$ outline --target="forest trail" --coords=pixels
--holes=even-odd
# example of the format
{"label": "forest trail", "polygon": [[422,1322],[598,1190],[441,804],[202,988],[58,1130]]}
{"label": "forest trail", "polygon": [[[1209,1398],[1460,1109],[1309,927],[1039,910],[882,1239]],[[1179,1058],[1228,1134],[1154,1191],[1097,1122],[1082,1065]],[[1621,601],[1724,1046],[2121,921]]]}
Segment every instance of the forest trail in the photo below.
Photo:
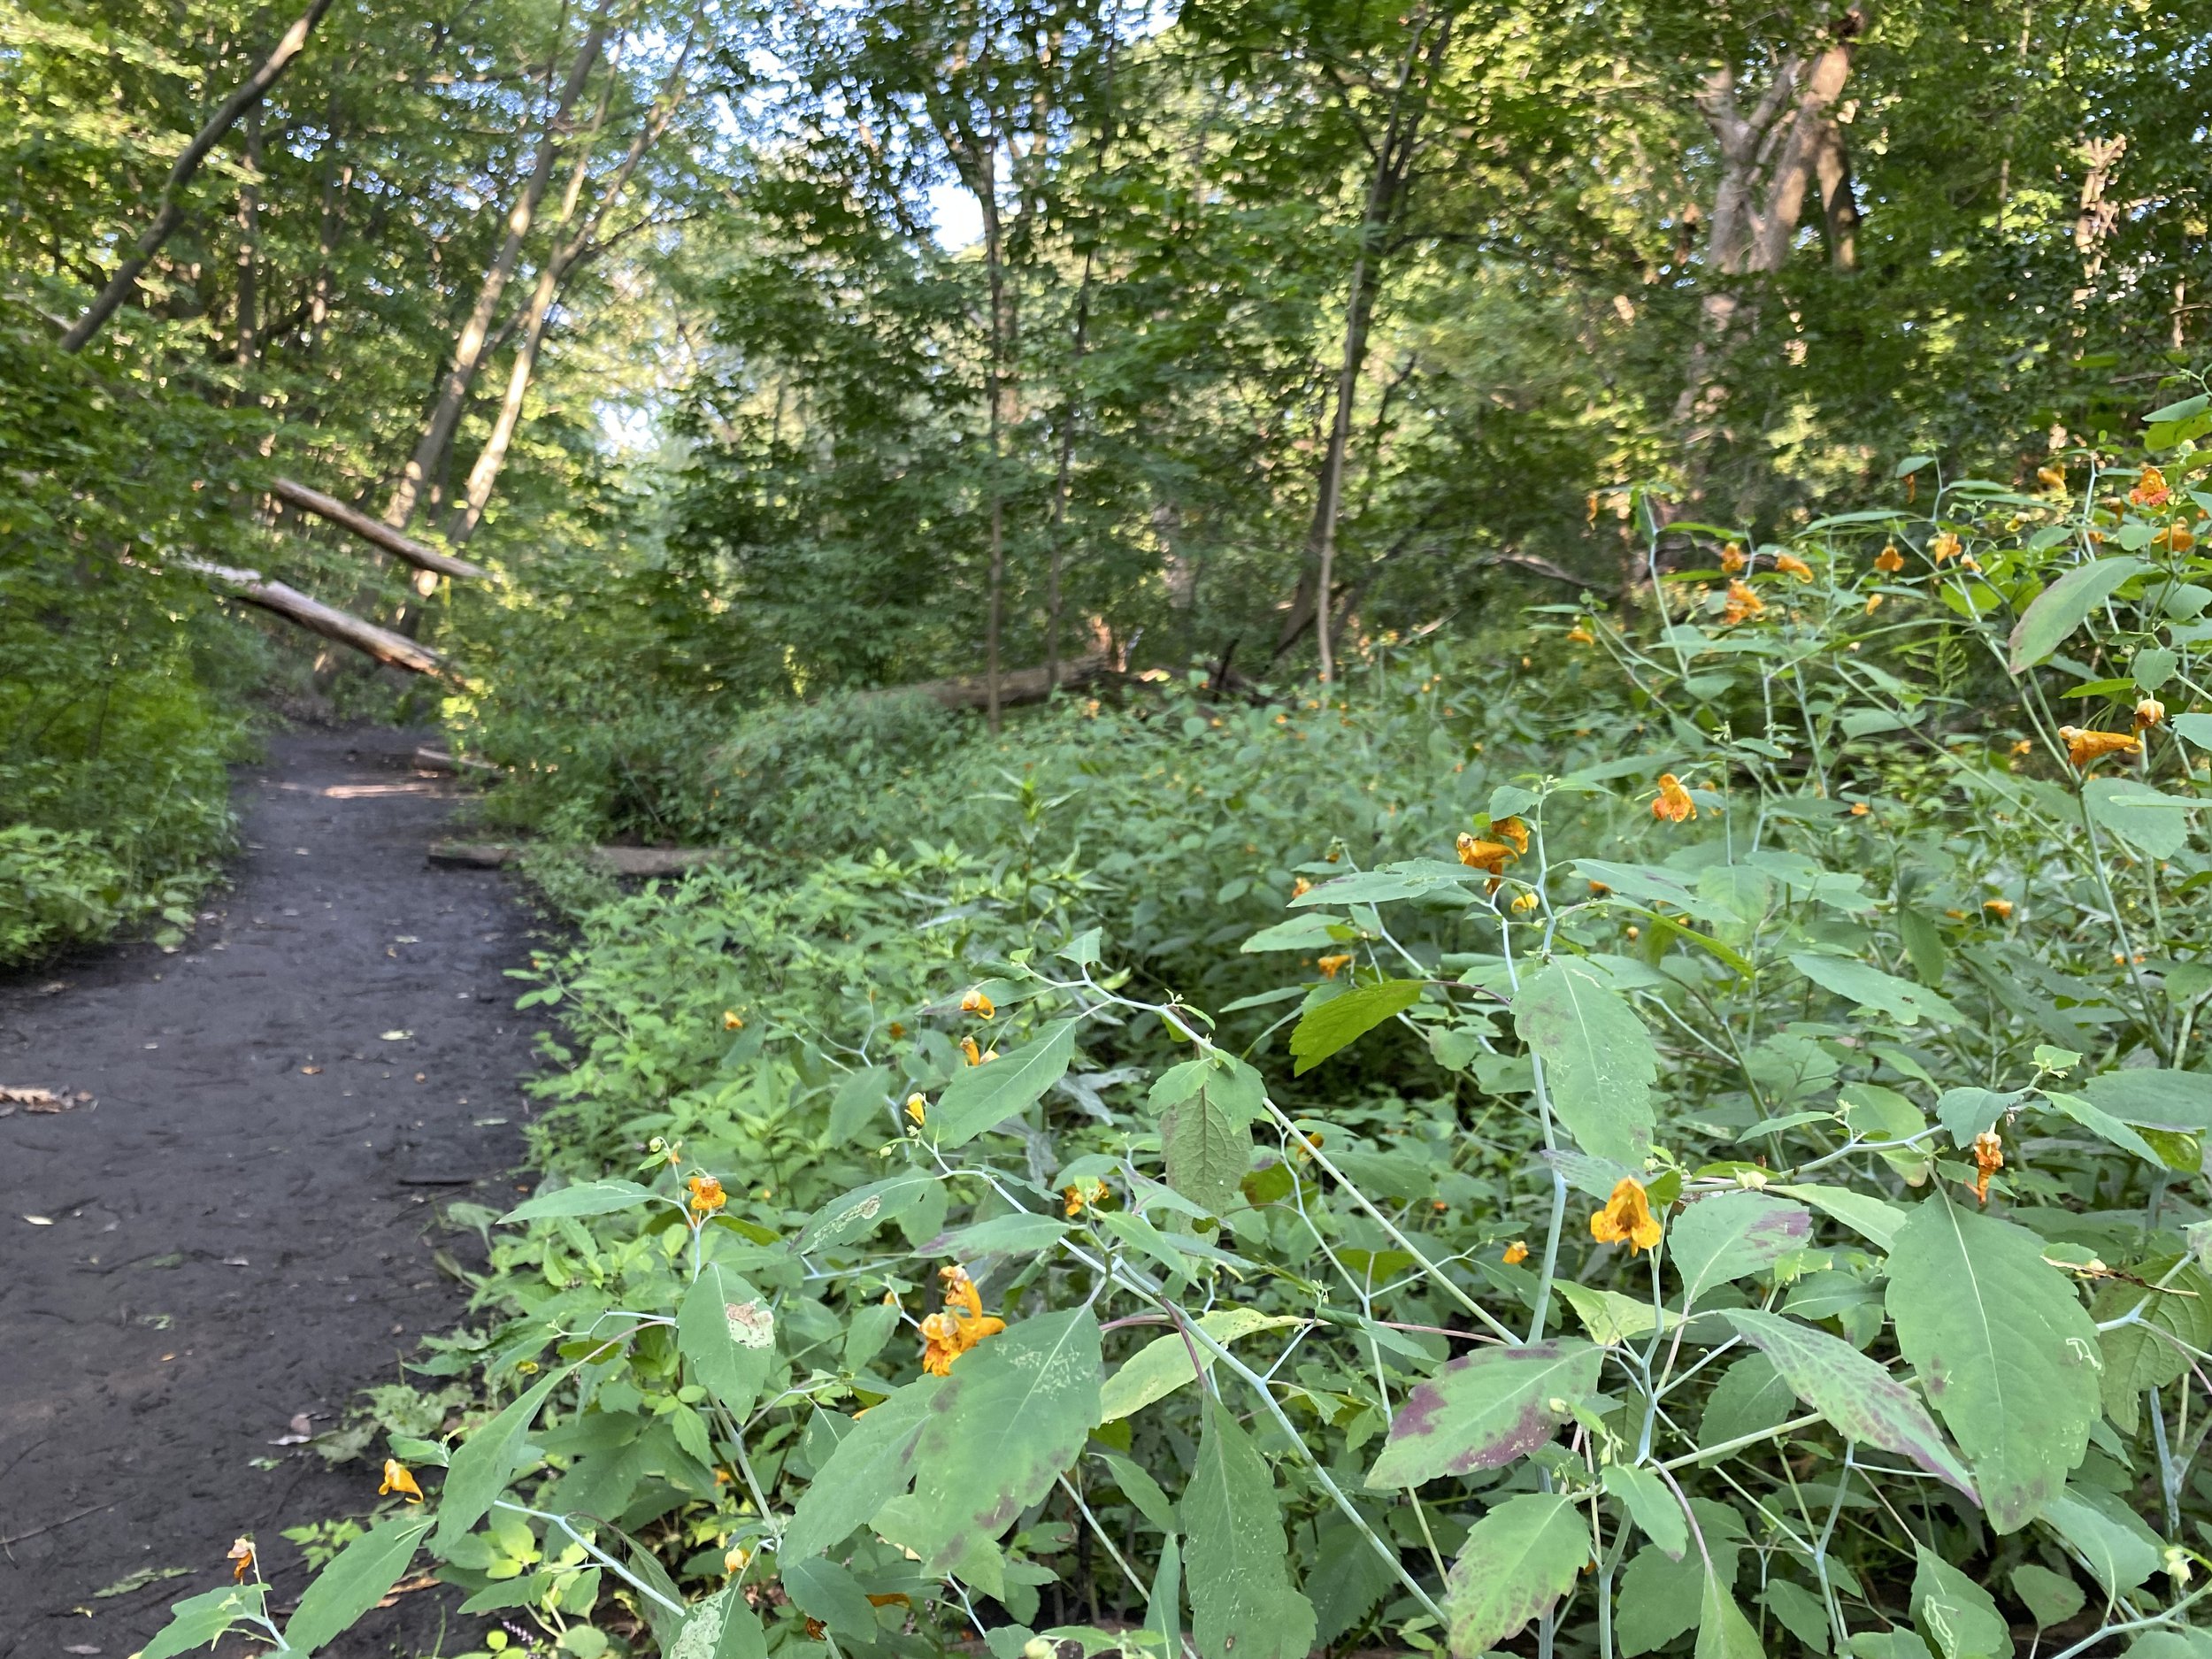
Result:
{"label": "forest trail", "polygon": [[[528,919],[499,875],[427,868],[424,848],[451,816],[456,786],[409,769],[413,737],[388,731],[284,734],[236,783],[245,849],[180,952],[130,947],[0,983],[0,1086],[41,1086],[95,1097],[60,1114],[15,1108],[0,1124],[0,1656],[131,1655],[162,1624],[171,1602],[227,1581],[233,1537],[253,1534],[278,1607],[296,1601],[307,1573],[281,1527],[367,1510],[375,1503],[380,1452],[331,1468],[313,1448],[280,1443],[303,1412],[318,1434],[341,1427],[361,1387],[397,1379],[421,1338],[459,1322],[465,1290],[433,1263],[434,1249],[460,1249],[434,1213],[451,1199],[503,1207],[512,1197],[532,1044],[502,970],[526,960]],[[404,1596],[387,1624],[437,1628],[436,1594]],[[354,1652],[380,1651],[365,1625]]]}

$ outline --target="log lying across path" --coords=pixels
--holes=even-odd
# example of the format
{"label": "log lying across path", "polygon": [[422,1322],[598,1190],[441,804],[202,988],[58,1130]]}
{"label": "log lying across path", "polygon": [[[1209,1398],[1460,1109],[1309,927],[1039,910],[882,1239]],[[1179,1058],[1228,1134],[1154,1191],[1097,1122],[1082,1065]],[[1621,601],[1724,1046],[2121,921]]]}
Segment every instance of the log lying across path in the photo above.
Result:
{"label": "log lying across path", "polygon": [[[885,688],[879,695],[919,695],[929,698],[949,710],[974,710],[988,707],[987,682],[982,676],[965,676]],[[1010,671],[1001,676],[999,702],[1002,707],[1044,702],[1055,687],[1048,684],[1045,667]],[[1101,653],[1071,660],[1061,664],[1056,689],[1073,690],[1111,677],[1114,672],[1107,657]]]}
{"label": "log lying across path", "polygon": [[260,572],[185,557],[173,561],[180,566],[221,583],[241,600],[279,615],[308,630],[352,647],[385,664],[427,675],[446,676],[453,672],[445,655],[390,630],[385,629],[330,606],[282,583],[268,580]]}
{"label": "log lying across path", "polygon": [[[729,855],[725,849],[701,848],[665,849],[604,846],[590,849],[587,856],[590,862],[609,873],[620,876],[648,877],[675,875],[725,860]],[[521,845],[447,841],[432,843],[427,860],[434,865],[464,868],[498,868],[518,862],[527,849]]]}
{"label": "log lying across path", "polygon": [[282,477],[273,481],[272,493],[297,509],[335,524],[417,568],[461,579],[491,580],[491,573],[484,568],[436,550],[321,492]]}
{"label": "log lying across path", "polygon": [[480,773],[496,777],[503,775],[500,768],[488,762],[467,757],[456,757],[447,750],[419,745],[413,752],[412,761],[416,770],[452,773]]}

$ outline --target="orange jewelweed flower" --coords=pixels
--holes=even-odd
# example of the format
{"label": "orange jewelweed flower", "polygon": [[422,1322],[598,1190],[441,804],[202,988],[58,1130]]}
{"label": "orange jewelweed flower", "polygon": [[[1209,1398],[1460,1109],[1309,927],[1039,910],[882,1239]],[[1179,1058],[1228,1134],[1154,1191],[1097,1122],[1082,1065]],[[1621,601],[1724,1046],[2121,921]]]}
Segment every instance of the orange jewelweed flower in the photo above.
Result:
{"label": "orange jewelweed flower", "polygon": [[2134,723],[2139,732],[2159,725],[2165,718],[2165,708],[2162,703],[2155,698],[2147,696],[2137,703],[2133,712]]}
{"label": "orange jewelweed flower", "polygon": [[2010,919],[2016,907],[2012,901],[2000,897],[1985,900],[1983,909],[2001,920]]}
{"label": "orange jewelweed flower", "polygon": [[1943,531],[1935,537],[1930,546],[1930,554],[1935,563],[1939,565],[1960,554],[1962,545],[1959,538],[1952,533]]}
{"label": "orange jewelweed flower", "polygon": [[2115,753],[2134,754],[2141,751],[2140,741],[2132,734],[2080,728],[2069,726],[2059,728],[2059,736],[2067,745],[2070,760],[2077,768],[2085,768],[2103,756]]}
{"label": "orange jewelweed flower", "polygon": [[1739,543],[1730,542],[1724,549],[1720,557],[1720,567],[1724,573],[1733,574],[1743,570],[1747,563],[1746,555]]}
{"label": "orange jewelweed flower", "polygon": [[1885,595],[1878,592],[1869,596],[1865,607],[1865,614],[1870,616],[1884,603]]}
{"label": "orange jewelweed flower", "polygon": [[1697,807],[1687,789],[1675,773],[1662,773],[1658,780],[1658,793],[1651,806],[1655,818],[1678,823],[1696,818]]}
{"label": "orange jewelweed flower", "polygon": [[1333,979],[1355,959],[1349,952],[1322,956],[1317,959],[1316,965],[1326,979]]}
{"label": "orange jewelweed flower", "polygon": [[1299,876],[1294,880],[1292,896],[1294,900],[1311,890],[1314,884],[1306,877]]}
{"label": "orange jewelweed flower", "polygon": [[2195,537],[2190,529],[2178,523],[2169,526],[2153,538],[2154,545],[2163,546],[2177,553],[2188,551],[2195,545]]}
{"label": "orange jewelweed flower", "polygon": [[1869,815],[1870,809],[1868,803],[1862,802],[1853,803],[1849,810],[1850,815],[1855,817],[1863,817]]}
{"label": "orange jewelweed flower", "polygon": [[388,1457],[384,1463],[382,1480],[377,1495],[381,1496],[396,1493],[402,1494],[408,1502],[419,1504],[424,1502],[424,1494],[411,1472],[396,1459]]}
{"label": "orange jewelweed flower", "polygon": [[960,1041],[959,1046],[968,1065],[973,1066],[981,1063],[981,1049],[972,1035],[964,1035]]}
{"label": "orange jewelweed flower", "polygon": [[1108,1195],[1108,1189],[1102,1181],[1094,1180],[1070,1185],[1064,1188],[1064,1213],[1067,1218],[1072,1219],[1087,1208],[1098,1209]]}
{"label": "orange jewelweed flower", "polygon": [[1985,1205],[1990,1178],[2004,1166],[2001,1139],[1993,1130],[1983,1131],[1975,1137],[1971,1148],[1976,1168],[1976,1178],[1969,1184],[1979,1202]]}
{"label": "orange jewelweed flower", "polygon": [[1590,1225],[1593,1237],[1601,1243],[1615,1244],[1627,1242],[1632,1256],[1656,1247],[1662,1237],[1662,1225],[1650,1211],[1646,1188],[1632,1177],[1624,1177],[1617,1184],[1606,1205],[1593,1215]]}
{"label": "orange jewelweed flower", "polygon": [[2047,466],[2038,470],[2037,480],[2049,488],[2062,492],[2067,489],[2067,479],[2062,467]]}
{"label": "orange jewelweed flower", "polygon": [[1739,578],[1730,581],[1721,619],[1724,626],[1732,626],[1746,618],[1763,614],[1765,608],[1763,602],[1754,589]]}
{"label": "orange jewelweed flower", "polygon": [[726,1010],[723,1014],[722,1020],[724,1029],[731,1031],[741,1030],[745,1023],[742,1018],[733,1010]]}
{"label": "orange jewelweed flower", "polygon": [[1517,912],[1525,914],[1535,910],[1539,902],[1539,896],[1534,891],[1526,891],[1518,895],[1512,900],[1510,908]]}
{"label": "orange jewelweed flower", "polygon": [[693,1217],[702,1219],[723,1208],[728,1200],[719,1179],[711,1176],[693,1177],[687,1184],[690,1195],[688,1206]]}
{"label": "orange jewelweed flower", "polygon": [[1526,854],[1530,840],[1530,831],[1518,817],[1509,817],[1493,824],[1492,831],[1512,846],[1517,856]]}
{"label": "orange jewelweed flower", "polygon": [[2138,507],[2154,508],[2166,504],[2171,496],[2160,468],[2146,465],[2128,496],[2129,503]]}
{"label": "orange jewelweed flower", "polygon": [[926,1099],[919,1091],[910,1094],[904,1105],[904,1114],[918,1128],[926,1123]]}
{"label": "orange jewelweed flower", "polygon": [[1528,1258],[1530,1252],[1525,1240],[1515,1240],[1505,1250],[1502,1259],[1506,1265],[1518,1265]]}
{"label": "orange jewelweed flower", "polygon": [[1802,583],[1814,580],[1814,572],[1807,563],[1794,554],[1785,552],[1776,556],[1775,567],[1778,572],[1787,574]]}
{"label": "orange jewelweed flower", "polygon": [[926,1342],[922,1363],[926,1372],[940,1376],[948,1374],[954,1362],[986,1338],[1005,1330],[1004,1321],[983,1313],[978,1291],[964,1268],[954,1266],[940,1270],[945,1294],[945,1309],[921,1320],[920,1330]]}
{"label": "orange jewelweed flower", "polygon": [[1893,541],[1886,544],[1874,560],[1874,566],[1877,571],[1886,574],[1894,574],[1904,568],[1904,559]]}
{"label": "orange jewelweed flower", "polygon": [[1460,861],[1468,867],[1486,870],[1494,877],[1501,874],[1506,860],[1518,856],[1514,847],[1505,842],[1479,839],[1471,833],[1463,832],[1456,837],[1455,849]]}
{"label": "orange jewelweed flower", "polygon": [[1578,621],[1567,633],[1564,637],[1567,642],[1588,645],[1594,643],[1594,637],[1583,622]]}
{"label": "orange jewelweed flower", "polygon": [[977,1014],[987,1019],[995,1017],[995,1006],[990,998],[979,989],[972,989],[964,996],[960,1007],[963,1012]]}
{"label": "orange jewelweed flower", "polygon": [[256,1550],[250,1537],[241,1536],[235,1539],[225,1558],[236,1563],[234,1570],[234,1582],[242,1582],[255,1563]]}

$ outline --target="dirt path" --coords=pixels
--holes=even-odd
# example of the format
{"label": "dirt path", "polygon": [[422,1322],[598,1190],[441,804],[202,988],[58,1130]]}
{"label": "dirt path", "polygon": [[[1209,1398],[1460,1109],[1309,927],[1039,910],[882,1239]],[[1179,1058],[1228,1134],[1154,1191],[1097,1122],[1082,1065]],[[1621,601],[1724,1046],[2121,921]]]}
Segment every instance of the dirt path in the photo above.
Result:
{"label": "dirt path", "polygon": [[[96,1098],[61,1114],[18,1109],[0,1119],[0,1659],[134,1653],[162,1622],[170,1601],[223,1582],[233,1537],[254,1534],[280,1606],[295,1601],[307,1575],[280,1528],[373,1507],[378,1474],[365,1460],[330,1468],[311,1448],[279,1444],[302,1412],[318,1433],[340,1426],[359,1388],[396,1379],[421,1337],[459,1322],[465,1293],[432,1256],[457,1244],[435,1223],[436,1208],[458,1198],[501,1207],[511,1196],[532,1045],[502,971],[526,957],[527,919],[499,875],[427,869],[424,848],[452,811],[452,787],[407,769],[412,738],[372,731],[282,736],[238,787],[247,852],[180,954],[131,948],[0,985],[0,1085],[65,1087]],[[428,1594],[376,1643],[347,1652],[383,1652],[401,1628],[440,1617]]]}

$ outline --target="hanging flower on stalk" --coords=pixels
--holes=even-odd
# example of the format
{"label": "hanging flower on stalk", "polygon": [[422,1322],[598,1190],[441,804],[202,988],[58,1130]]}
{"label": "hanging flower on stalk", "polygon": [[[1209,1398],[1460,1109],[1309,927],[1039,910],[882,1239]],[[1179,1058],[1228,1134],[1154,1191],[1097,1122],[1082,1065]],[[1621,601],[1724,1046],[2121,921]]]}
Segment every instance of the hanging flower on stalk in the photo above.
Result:
{"label": "hanging flower on stalk", "polygon": [[234,1583],[242,1583],[250,1571],[254,1568],[256,1558],[255,1546],[250,1537],[241,1536],[236,1539],[225,1558],[234,1563]]}
{"label": "hanging flower on stalk", "polygon": [[983,1313],[978,1291],[964,1267],[951,1266],[939,1270],[944,1286],[945,1309],[921,1320],[920,1330],[926,1343],[921,1364],[926,1373],[941,1376],[949,1373],[954,1362],[985,1339],[1006,1329],[1003,1320]]}
{"label": "hanging flower on stalk", "polygon": [[424,1495],[411,1471],[396,1459],[388,1457],[384,1463],[382,1481],[377,1495],[382,1496],[396,1493],[403,1496],[408,1502],[417,1504],[424,1502]]}
{"label": "hanging flower on stalk", "polygon": [[[1455,846],[1458,859],[1467,867],[1485,870],[1494,877],[1502,875],[1505,861],[1520,856],[1514,846],[1505,841],[1481,839],[1468,832],[1461,832],[1457,837]],[[1522,832],[1521,843],[1525,846],[1525,832]]]}
{"label": "hanging flower on stalk", "polygon": [[2136,483],[2129,491],[2128,501],[2138,508],[2153,509],[2165,505],[2170,498],[2169,488],[2161,470],[2154,465],[2146,465],[2142,470]]}
{"label": "hanging flower on stalk", "polygon": [[1975,1179],[1967,1184],[1974,1193],[1978,1203],[1985,1205],[1991,1177],[2005,1166],[2001,1139],[1993,1128],[1978,1133],[1971,1147],[1976,1170]]}
{"label": "hanging flower on stalk", "polygon": [[709,1175],[692,1178],[687,1184],[689,1194],[688,1208],[695,1222],[702,1221],[725,1206],[727,1201],[726,1194],[717,1178]]}
{"label": "hanging flower on stalk", "polygon": [[1650,1210],[1646,1188],[1632,1177],[1624,1177],[1616,1186],[1606,1205],[1591,1217],[1592,1236],[1601,1244],[1628,1243],[1632,1256],[1656,1248],[1663,1235],[1662,1225]]}
{"label": "hanging flower on stalk", "polygon": [[1904,559],[1893,541],[1886,544],[1874,560],[1874,568],[1883,574],[1895,574],[1904,568]]}
{"label": "hanging flower on stalk", "polygon": [[1809,565],[1794,554],[1784,552],[1776,556],[1775,567],[1778,572],[1788,574],[1801,583],[1809,583],[1814,580],[1815,573]]}
{"label": "hanging flower on stalk", "polygon": [[1724,626],[1732,626],[1748,618],[1763,615],[1765,609],[1764,603],[1752,588],[1740,579],[1733,579],[1728,584],[1725,603],[1720,619]]}
{"label": "hanging flower on stalk", "polygon": [[2164,719],[2166,710],[2163,703],[2156,698],[2147,696],[2137,703],[2134,710],[2134,724],[2139,733],[2158,725]]}
{"label": "hanging flower on stalk", "polygon": [[1669,772],[1661,775],[1658,780],[1658,793],[1651,805],[1655,818],[1678,823],[1697,818],[1697,807],[1688,790],[1676,774]]}
{"label": "hanging flower on stalk", "polygon": [[2104,756],[2116,753],[2131,755],[2140,752],[2141,743],[2133,734],[2081,728],[2067,726],[2059,728],[2058,736],[2066,743],[2070,761],[2078,768],[2085,768]]}

